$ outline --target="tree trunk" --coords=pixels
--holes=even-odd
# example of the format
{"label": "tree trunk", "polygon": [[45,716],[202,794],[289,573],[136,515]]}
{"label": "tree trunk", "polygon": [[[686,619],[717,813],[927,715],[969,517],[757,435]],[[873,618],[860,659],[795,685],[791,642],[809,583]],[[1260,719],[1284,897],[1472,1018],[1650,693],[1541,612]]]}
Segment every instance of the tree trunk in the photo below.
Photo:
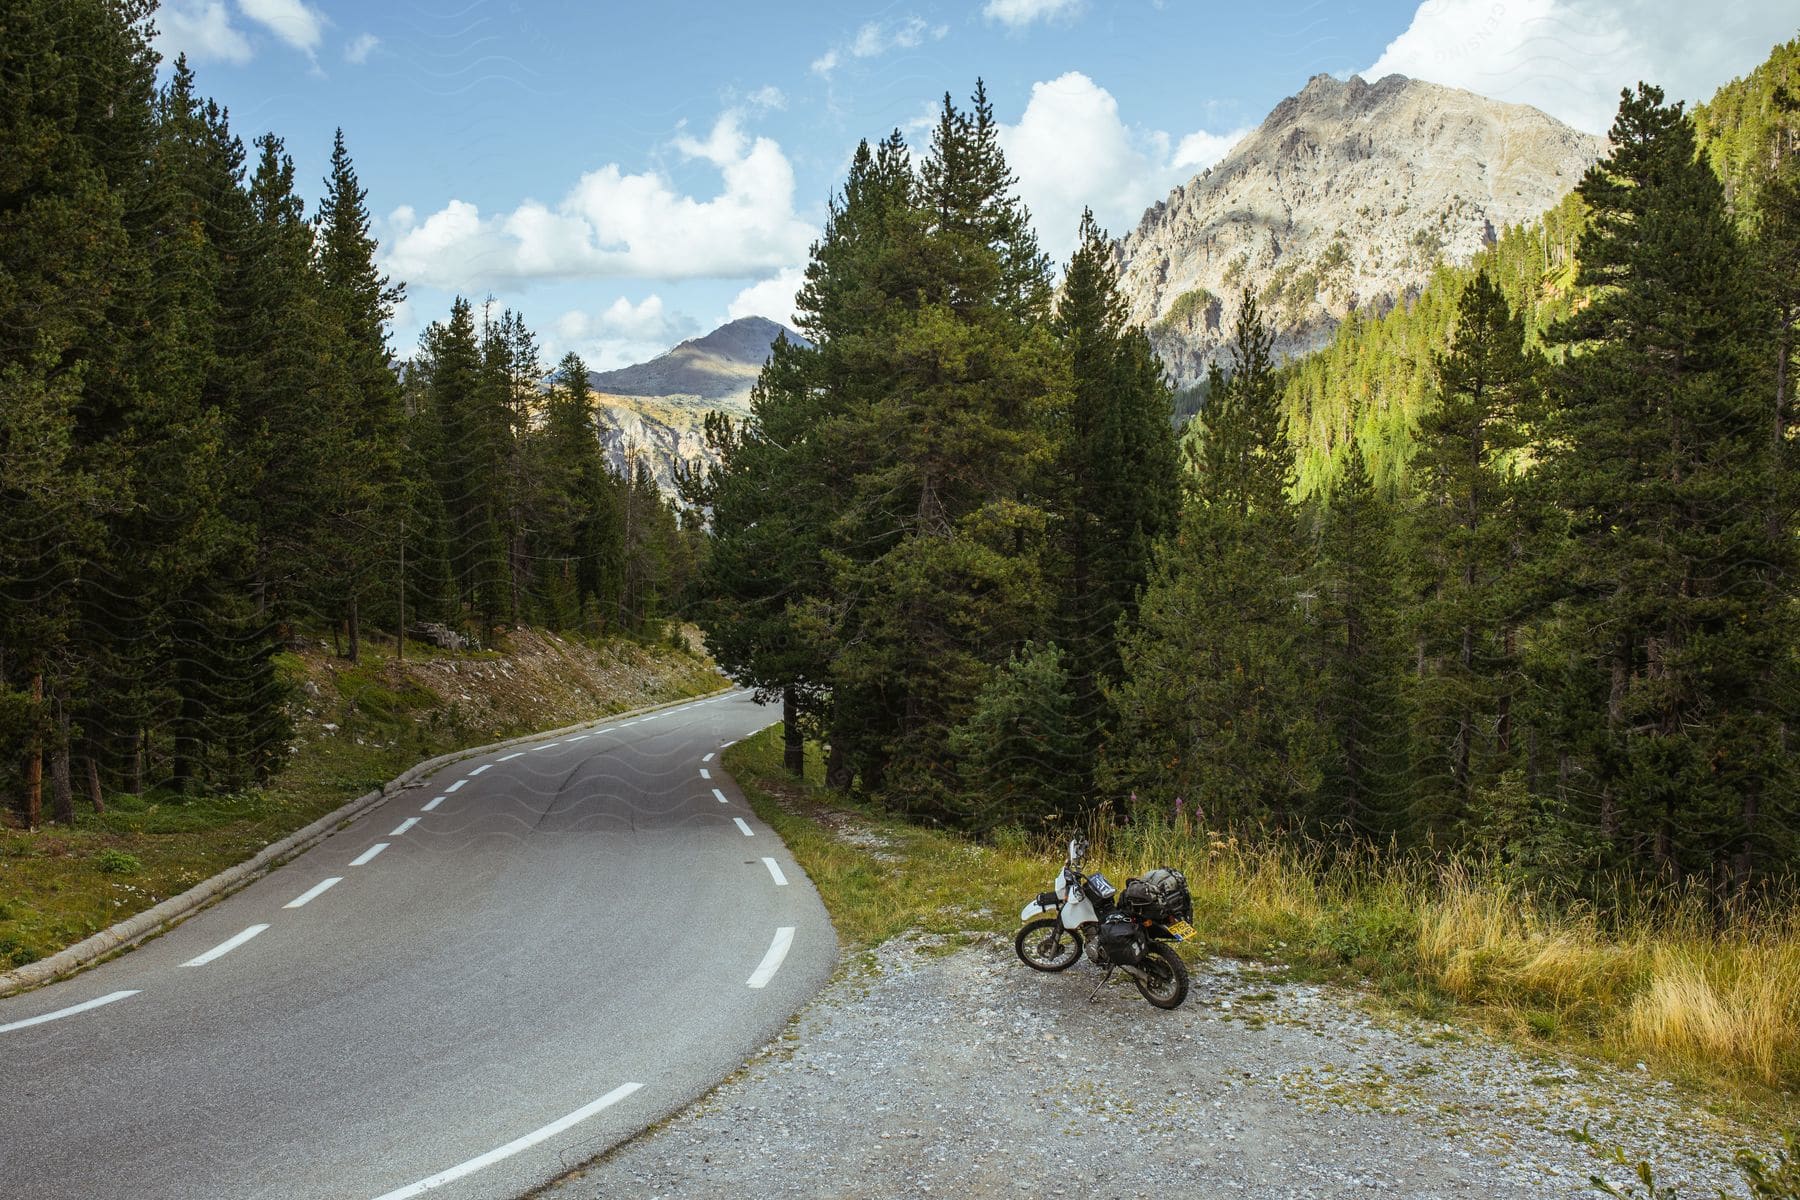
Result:
{"label": "tree trunk", "polygon": [[[43,761],[41,737],[34,736],[27,755],[25,775],[24,804],[24,815],[28,829],[36,829],[42,824],[42,793]],[[31,695],[35,710],[43,700],[43,676],[39,673],[32,676]]]}
{"label": "tree trunk", "polygon": [[798,719],[798,710],[796,689],[792,684],[783,689],[784,753],[784,768],[794,777],[804,776],[804,743]]}
{"label": "tree trunk", "polygon": [[827,762],[826,779],[827,786],[837,791],[848,791],[853,782],[854,775],[844,741],[841,737],[834,734],[830,744]]}
{"label": "tree trunk", "polygon": [[347,659],[354,664],[359,661],[360,651],[360,626],[358,598],[352,594],[348,604],[347,619]]}
{"label": "tree trunk", "polygon": [[70,754],[70,723],[65,702],[59,694],[54,703],[56,731],[51,757],[51,792],[53,819],[60,824],[73,825],[74,817]]}
{"label": "tree trunk", "polygon": [[88,798],[96,815],[104,814],[105,806],[99,766],[96,755],[90,752],[85,758]]}

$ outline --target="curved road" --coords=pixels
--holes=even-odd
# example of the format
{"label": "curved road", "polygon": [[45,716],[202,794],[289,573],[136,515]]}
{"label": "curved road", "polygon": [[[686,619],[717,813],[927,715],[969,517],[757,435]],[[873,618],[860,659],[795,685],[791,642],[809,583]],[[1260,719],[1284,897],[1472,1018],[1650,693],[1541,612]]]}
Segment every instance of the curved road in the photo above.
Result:
{"label": "curved road", "polygon": [[718,750],[775,719],[741,692],[455,763],[395,797],[285,866],[139,949],[74,979],[0,1002],[0,1196],[163,1200],[231,1197],[390,1200],[427,1193],[463,1200],[517,1196],[692,1101],[764,1044],[832,971],[836,939],[819,899],[775,834],[756,820],[718,764]]}

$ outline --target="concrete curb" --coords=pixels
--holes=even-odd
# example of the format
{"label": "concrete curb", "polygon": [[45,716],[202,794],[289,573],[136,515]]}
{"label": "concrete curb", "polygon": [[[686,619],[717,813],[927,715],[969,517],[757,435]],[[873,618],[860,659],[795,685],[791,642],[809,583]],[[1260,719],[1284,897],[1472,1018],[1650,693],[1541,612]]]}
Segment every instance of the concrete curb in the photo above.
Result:
{"label": "concrete curb", "polygon": [[340,825],[364,814],[425,776],[455,762],[625,718],[691,703],[738,690],[731,686],[712,692],[616,713],[483,746],[454,751],[417,764],[388,783],[353,800],[286,837],[263,848],[249,860],[229,868],[183,892],[51,956],[0,974],[0,997],[27,991],[70,975],[115,952],[127,948],[175,924],[198,909],[245,886],[331,835]]}

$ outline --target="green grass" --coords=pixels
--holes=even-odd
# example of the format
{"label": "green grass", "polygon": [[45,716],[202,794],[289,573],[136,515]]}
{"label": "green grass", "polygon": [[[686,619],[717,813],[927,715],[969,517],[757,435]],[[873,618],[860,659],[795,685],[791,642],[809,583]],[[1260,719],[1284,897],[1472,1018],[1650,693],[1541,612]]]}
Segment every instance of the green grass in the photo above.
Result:
{"label": "green grass", "polygon": [[[707,663],[693,656],[631,644],[623,671],[640,662],[665,668],[656,687],[618,692],[613,702],[600,704],[573,687],[532,707],[500,706],[484,719],[456,701],[445,703],[382,653],[376,644],[357,666],[313,652],[281,655],[281,667],[294,683],[310,682],[319,694],[300,702],[315,713],[300,720],[296,754],[268,786],[236,794],[183,796],[167,792],[108,795],[106,813],[97,815],[78,802],[75,824],[29,831],[0,825],[0,972],[49,956],[255,855],[262,849],[427,758],[617,711],[711,691],[722,683]],[[414,667],[423,662],[491,663],[502,656],[491,651],[451,654],[408,643],[408,660]],[[540,694],[551,691],[541,679],[533,685]],[[485,681],[467,680],[459,686],[480,687]]]}
{"label": "green grass", "polygon": [[1017,913],[1027,900],[1049,886],[1057,864],[981,845],[952,834],[923,828],[882,816],[822,787],[823,769],[815,746],[808,746],[806,778],[798,781],[783,770],[780,726],[730,747],[722,763],[743,789],[755,812],[782,837],[820,893],[845,944],[852,951],[870,948],[910,929],[948,937],[953,943],[972,932],[1012,932],[1018,926]]}

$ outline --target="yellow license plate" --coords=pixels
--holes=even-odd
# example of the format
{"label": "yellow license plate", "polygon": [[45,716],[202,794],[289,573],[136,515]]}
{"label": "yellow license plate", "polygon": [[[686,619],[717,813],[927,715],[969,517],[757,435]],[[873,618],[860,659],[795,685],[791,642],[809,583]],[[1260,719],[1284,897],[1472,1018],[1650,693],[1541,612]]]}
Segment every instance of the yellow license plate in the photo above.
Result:
{"label": "yellow license plate", "polygon": [[1184,940],[1193,940],[1197,935],[1197,931],[1187,921],[1175,921],[1168,923],[1167,927]]}

